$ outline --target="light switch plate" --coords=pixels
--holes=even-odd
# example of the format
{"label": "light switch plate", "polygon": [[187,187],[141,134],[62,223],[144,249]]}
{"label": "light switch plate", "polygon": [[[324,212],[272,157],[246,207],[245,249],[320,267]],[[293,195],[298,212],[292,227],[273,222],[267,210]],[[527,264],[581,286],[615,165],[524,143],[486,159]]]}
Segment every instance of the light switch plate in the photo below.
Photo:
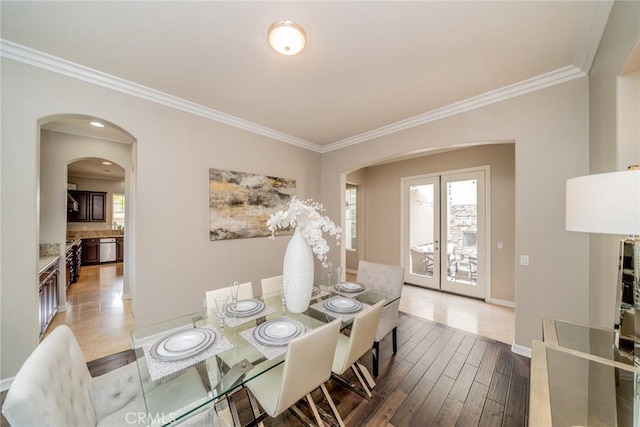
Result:
{"label": "light switch plate", "polygon": [[527,255],[521,255],[520,258],[520,265],[523,266],[529,266],[529,256]]}

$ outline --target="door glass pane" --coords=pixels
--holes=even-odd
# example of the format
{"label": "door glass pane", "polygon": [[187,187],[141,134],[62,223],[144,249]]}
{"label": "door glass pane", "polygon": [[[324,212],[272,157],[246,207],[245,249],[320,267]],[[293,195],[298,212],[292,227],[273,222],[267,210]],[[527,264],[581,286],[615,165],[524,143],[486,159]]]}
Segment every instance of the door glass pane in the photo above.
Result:
{"label": "door glass pane", "polygon": [[446,193],[447,197],[447,275],[449,280],[470,285],[476,285],[477,279],[477,226],[478,222],[477,201],[477,180],[464,180],[447,183]]}
{"label": "door glass pane", "polygon": [[426,185],[413,185],[409,187],[410,201],[409,205],[410,255],[411,274],[423,275],[429,277],[433,277],[434,273],[434,184]]}

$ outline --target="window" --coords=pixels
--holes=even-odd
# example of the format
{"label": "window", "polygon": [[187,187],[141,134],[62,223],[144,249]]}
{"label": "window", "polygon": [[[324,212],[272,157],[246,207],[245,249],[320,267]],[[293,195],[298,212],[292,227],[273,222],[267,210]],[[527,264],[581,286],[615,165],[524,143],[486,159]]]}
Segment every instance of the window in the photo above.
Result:
{"label": "window", "polygon": [[113,202],[113,221],[112,225],[114,229],[124,229],[125,211],[125,196],[122,194],[113,194],[112,198]]}
{"label": "window", "polygon": [[353,186],[349,186],[346,190],[346,200],[345,204],[346,208],[345,216],[344,237],[345,247],[346,249],[355,250],[357,249],[357,220],[356,222],[357,214],[357,187]]}

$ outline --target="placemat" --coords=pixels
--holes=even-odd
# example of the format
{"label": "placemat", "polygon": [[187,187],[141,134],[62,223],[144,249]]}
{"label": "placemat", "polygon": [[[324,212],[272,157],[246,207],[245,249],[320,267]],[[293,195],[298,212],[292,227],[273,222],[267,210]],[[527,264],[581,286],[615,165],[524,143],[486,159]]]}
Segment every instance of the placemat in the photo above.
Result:
{"label": "placemat", "polygon": [[[175,361],[162,361],[155,358],[151,355],[150,350],[157,341],[143,345],[143,349],[151,380],[156,381],[162,378],[187,368],[197,363],[207,359],[234,347],[217,329],[209,325],[206,325],[201,328],[206,328],[212,331],[215,335],[215,340],[211,345],[201,352],[187,358]],[[167,336],[163,336],[160,340],[165,338]]]}
{"label": "placemat", "polygon": [[257,314],[246,317],[241,317],[225,316],[225,324],[231,327],[235,327],[256,319],[276,312],[272,307],[265,305],[265,308]]}
{"label": "placemat", "polygon": [[356,312],[352,313],[340,313],[334,312],[329,310],[324,307],[324,300],[316,303],[310,306],[312,308],[319,311],[329,315],[332,317],[339,319],[343,322],[349,321],[371,305],[365,303],[361,303],[362,309]]}
{"label": "placemat", "polygon": [[[241,336],[269,360],[271,360],[285,353],[287,349],[287,345],[277,346],[268,346],[261,343],[256,340],[253,336],[253,332],[255,328],[254,327],[247,330],[240,332]],[[305,326],[305,334],[307,330]]]}

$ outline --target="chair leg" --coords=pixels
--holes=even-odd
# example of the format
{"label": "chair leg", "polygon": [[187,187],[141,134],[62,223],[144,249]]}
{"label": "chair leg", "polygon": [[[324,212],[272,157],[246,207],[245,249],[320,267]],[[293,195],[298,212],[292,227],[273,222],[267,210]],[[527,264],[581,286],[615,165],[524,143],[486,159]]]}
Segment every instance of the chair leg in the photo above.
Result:
{"label": "chair leg", "polygon": [[378,376],[378,372],[379,352],[379,341],[378,343],[377,341],[373,343],[372,353],[373,361],[372,359],[373,371],[373,376],[376,377]]}
{"label": "chair leg", "polygon": [[368,385],[370,390],[372,390],[375,388],[376,384],[373,378],[366,367],[358,362],[354,363],[360,371],[362,375],[366,381]]}
{"label": "chair leg", "polygon": [[319,427],[321,427],[324,425],[322,421],[319,413],[317,408],[316,407],[312,397],[310,394],[307,394],[306,397],[312,412],[314,416]]}
{"label": "chair leg", "polygon": [[336,419],[340,427],[345,427],[344,423],[335,405],[324,384],[320,386],[325,396],[326,400],[327,400]]}
{"label": "chair leg", "polygon": [[370,391],[368,387],[365,383],[360,373],[354,364],[351,368],[354,373],[359,381],[362,388],[365,392],[368,397],[370,400],[372,396]]}
{"label": "chair leg", "polygon": [[394,327],[392,330],[392,340],[393,352],[394,354],[397,353],[397,327]]}

